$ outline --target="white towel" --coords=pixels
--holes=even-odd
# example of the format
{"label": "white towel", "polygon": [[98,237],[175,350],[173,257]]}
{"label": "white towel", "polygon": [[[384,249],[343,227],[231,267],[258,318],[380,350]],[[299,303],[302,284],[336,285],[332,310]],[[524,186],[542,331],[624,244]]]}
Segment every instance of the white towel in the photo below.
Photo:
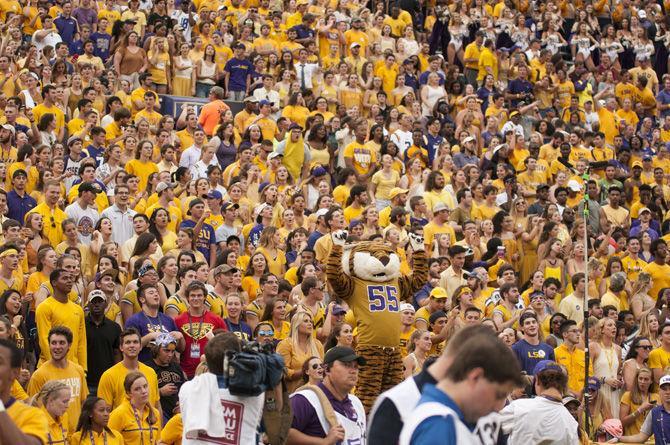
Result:
{"label": "white towel", "polygon": [[224,416],[216,374],[204,373],[183,384],[179,393],[179,399],[183,424],[183,444],[188,445],[191,440],[197,440],[198,433],[202,432],[211,437],[219,438],[225,436],[225,424],[222,420]]}

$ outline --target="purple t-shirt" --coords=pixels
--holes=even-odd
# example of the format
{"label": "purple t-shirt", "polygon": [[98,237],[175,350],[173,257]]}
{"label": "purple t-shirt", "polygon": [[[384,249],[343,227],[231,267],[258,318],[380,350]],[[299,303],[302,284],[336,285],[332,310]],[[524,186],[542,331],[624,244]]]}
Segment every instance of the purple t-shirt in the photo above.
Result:
{"label": "purple t-shirt", "polygon": [[[316,437],[325,438],[327,434],[323,429],[314,408],[308,400],[303,395],[295,395],[290,399],[293,413],[293,418],[291,427],[311,437]],[[343,401],[337,400],[322,382],[316,385],[322,390],[333,407],[334,411],[344,416],[353,421],[358,419],[356,411],[351,401],[348,397]]]}
{"label": "purple t-shirt", "polygon": [[76,19],[81,29],[81,25],[88,25],[92,28],[93,24],[97,23],[98,19],[96,10],[92,8],[83,8],[79,7],[74,9],[72,13],[72,17]]}
{"label": "purple t-shirt", "polygon": [[[137,329],[142,337],[152,332],[162,332],[166,333],[173,332],[178,330],[173,319],[162,313],[158,313],[158,317],[150,317],[142,311],[141,312],[134,314],[126,321],[125,326],[126,329],[130,327]],[[148,363],[152,360],[150,348],[145,346],[140,353],[139,360],[144,363]]]}

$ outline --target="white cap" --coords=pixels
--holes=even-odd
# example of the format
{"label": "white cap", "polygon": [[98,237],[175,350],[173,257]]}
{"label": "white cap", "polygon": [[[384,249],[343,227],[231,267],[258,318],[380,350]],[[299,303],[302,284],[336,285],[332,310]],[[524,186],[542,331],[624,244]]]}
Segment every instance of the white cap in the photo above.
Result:
{"label": "white cap", "polygon": [[464,144],[468,142],[474,142],[477,140],[472,136],[468,136],[461,142]]}
{"label": "white cap", "polygon": [[647,18],[647,15],[645,10],[640,10],[637,12],[638,18],[642,19]]}
{"label": "white cap", "polygon": [[89,293],[88,300],[90,302],[94,300],[92,299],[99,298],[103,300],[103,301],[107,301],[107,298],[103,291],[98,289],[95,289]]}
{"label": "white cap", "polygon": [[670,384],[670,375],[665,375],[661,377],[659,383],[659,387],[663,386],[665,384]]}
{"label": "white cap", "polygon": [[577,180],[572,179],[568,181],[567,186],[570,190],[577,192],[581,191],[582,190],[582,186],[581,185]]}
{"label": "white cap", "polygon": [[282,154],[274,151],[269,154],[268,155],[268,160],[270,160],[280,156],[284,156]]}
{"label": "white cap", "polygon": [[317,218],[320,217],[324,216],[328,213],[328,209],[322,208],[323,209],[319,209],[315,214]]}
{"label": "white cap", "polygon": [[443,202],[439,202],[433,207],[432,212],[435,213],[445,210],[450,210],[448,206],[444,203]]}
{"label": "white cap", "polygon": [[412,311],[412,313],[415,313],[415,309],[413,305],[409,303],[402,303],[400,306],[400,312],[408,311]]}

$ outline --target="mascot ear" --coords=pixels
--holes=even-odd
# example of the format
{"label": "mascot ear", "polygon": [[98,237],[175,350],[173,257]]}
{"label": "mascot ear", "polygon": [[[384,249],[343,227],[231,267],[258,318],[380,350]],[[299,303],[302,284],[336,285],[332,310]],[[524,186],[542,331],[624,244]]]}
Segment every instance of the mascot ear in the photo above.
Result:
{"label": "mascot ear", "polygon": [[410,232],[408,235],[410,243],[412,250],[416,252],[425,250],[424,238],[422,235],[418,235],[414,233]]}
{"label": "mascot ear", "polygon": [[347,237],[348,237],[348,232],[345,230],[340,230],[333,232],[332,237],[333,244],[342,247],[345,245]]}

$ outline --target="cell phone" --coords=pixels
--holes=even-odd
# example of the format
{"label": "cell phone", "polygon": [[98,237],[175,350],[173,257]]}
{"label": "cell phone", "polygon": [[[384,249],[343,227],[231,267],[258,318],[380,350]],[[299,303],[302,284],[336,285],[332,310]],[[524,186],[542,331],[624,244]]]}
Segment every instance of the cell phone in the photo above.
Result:
{"label": "cell phone", "polygon": [[651,400],[649,403],[653,405],[656,405],[657,403],[657,401],[655,400]]}

